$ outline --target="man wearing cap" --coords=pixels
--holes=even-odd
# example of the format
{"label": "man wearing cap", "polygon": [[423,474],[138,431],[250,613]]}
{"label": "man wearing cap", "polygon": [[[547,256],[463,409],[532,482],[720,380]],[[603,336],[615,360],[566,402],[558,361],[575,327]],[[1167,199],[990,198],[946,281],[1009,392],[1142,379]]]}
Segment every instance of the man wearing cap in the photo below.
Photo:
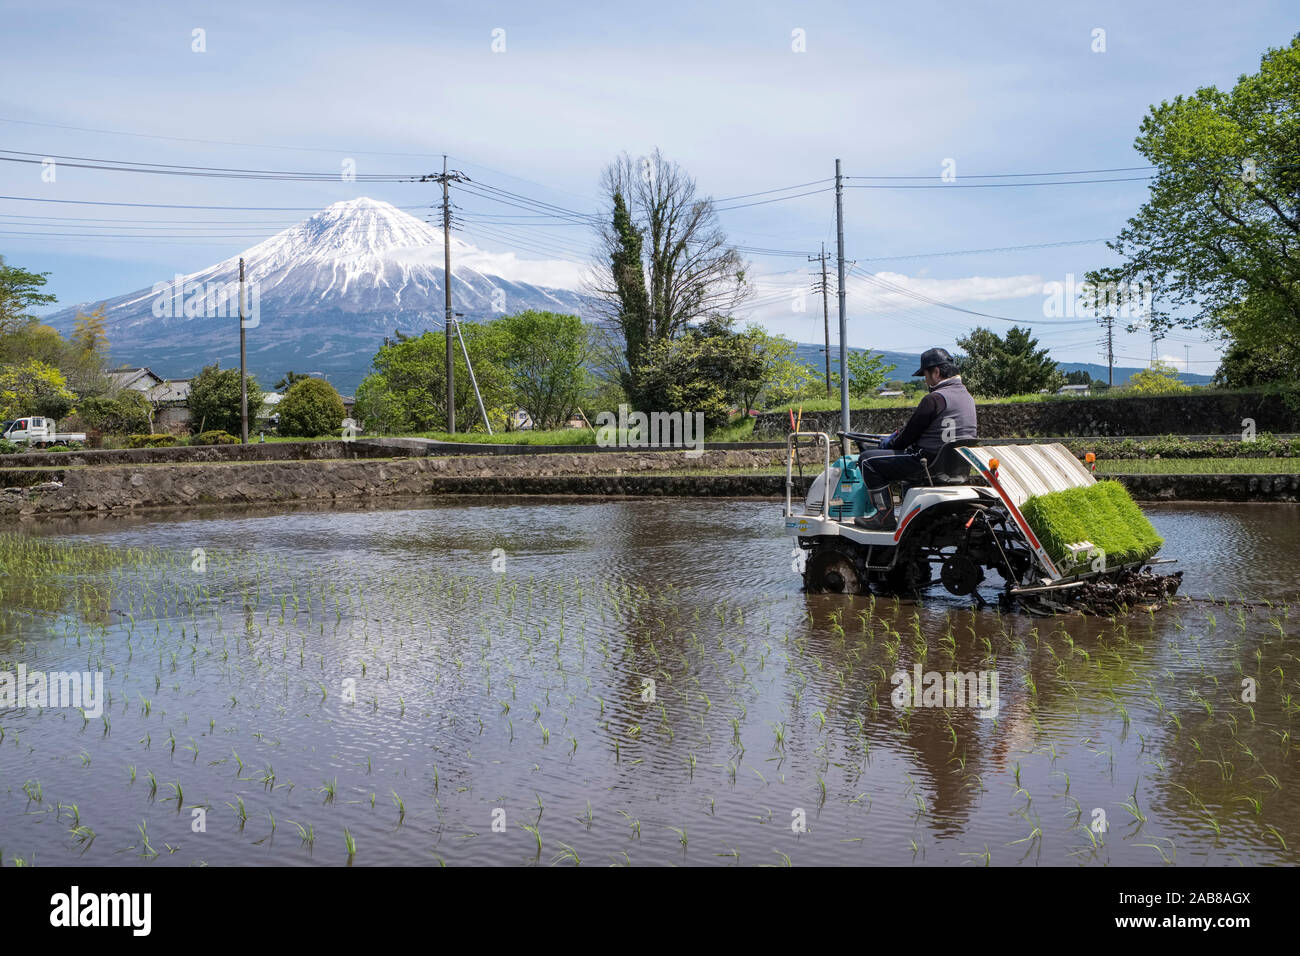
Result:
{"label": "man wearing cap", "polygon": [[866,450],[861,454],[859,464],[875,511],[873,515],[856,518],[856,525],[872,530],[893,530],[896,526],[890,483],[896,481],[926,481],[925,463],[932,464],[942,446],[955,439],[976,437],[976,411],[973,399],[966,389],[949,353],[940,347],[923,352],[920,368],[912,375],[924,378],[929,390],[904,427],[881,440],[879,448]]}

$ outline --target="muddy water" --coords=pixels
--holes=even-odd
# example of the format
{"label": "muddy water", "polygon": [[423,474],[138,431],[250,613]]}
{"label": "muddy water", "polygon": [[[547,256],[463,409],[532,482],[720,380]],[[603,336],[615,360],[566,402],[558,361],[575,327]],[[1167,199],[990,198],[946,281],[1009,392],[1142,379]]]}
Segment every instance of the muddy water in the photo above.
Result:
{"label": "muddy water", "polygon": [[[0,709],[0,847],[5,861],[93,865],[347,864],[345,828],[355,841],[353,864],[661,864],[1175,865],[1293,863],[1300,861],[1300,778],[1293,727],[1300,705],[1300,657],[1285,603],[1296,601],[1300,518],[1290,506],[1154,506],[1147,509],[1186,573],[1185,593],[1226,597],[1231,606],[1192,605],[1110,620],[1001,616],[937,597],[925,604],[801,593],[775,503],[715,500],[394,505],[376,509],[184,514],[24,526],[26,538],[59,546],[42,567],[11,546],[0,584],[0,670],[101,671],[108,703],[101,717],[68,708]],[[959,707],[895,706],[893,675],[921,671],[997,674],[997,714],[989,696]],[[1254,679],[1254,701],[1243,701],[1243,678]]]}

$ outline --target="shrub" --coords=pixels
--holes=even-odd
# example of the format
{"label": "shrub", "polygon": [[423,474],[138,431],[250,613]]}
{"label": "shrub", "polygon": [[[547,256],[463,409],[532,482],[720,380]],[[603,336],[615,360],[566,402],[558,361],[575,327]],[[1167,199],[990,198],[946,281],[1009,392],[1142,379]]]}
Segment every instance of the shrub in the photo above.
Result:
{"label": "shrub", "polygon": [[330,383],[318,378],[298,380],[289,390],[277,407],[279,418],[278,432],[282,435],[313,437],[335,434],[339,432],[345,413],[343,402],[338,393]]}
{"label": "shrub", "polygon": [[133,389],[125,389],[114,398],[96,397],[86,399],[79,405],[78,414],[86,426],[86,430],[120,434],[137,434],[150,426],[150,405],[143,393]]}
{"label": "shrub", "polygon": [[7,439],[0,439],[0,454],[13,454],[18,453],[21,449],[20,445]]}
{"label": "shrub", "polygon": [[239,443],[240,439],[230,434],[223,430],[208,430],[194,437],[189,444],[194,445],[227,445]]}
{"label": "shrub", "polygon": [[126,447],[131,448],[170,447],[177,445],[177,438],[169,434],[135,434],[127,437]]}

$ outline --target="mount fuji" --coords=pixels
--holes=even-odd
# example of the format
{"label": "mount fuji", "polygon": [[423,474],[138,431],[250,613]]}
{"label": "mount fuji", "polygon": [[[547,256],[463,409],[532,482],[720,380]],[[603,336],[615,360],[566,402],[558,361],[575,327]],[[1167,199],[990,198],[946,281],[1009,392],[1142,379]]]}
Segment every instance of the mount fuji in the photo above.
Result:
{"label": "mount fuji", "polygon": [[[288,370],[323,373],[341,392],[350,394],[368,371],[374,353],[395,329],[411,335],[442,327],[445,314],[443,237],[441,231],[387,203],[363,198],[337,203],[239,254],[196,273],[166,277],[154,286],[105,300],[106,328],[114,364],[150,367],[162,377],[187,378],[217,359],[225,367],[239,366],[237,286],[241,255],[249,288],[247,344],[248,367],[266,389]],[[544,262],[487,252],[452,237],[453,308],[469,321],[532,309],[592,316],[591,302],[578,291],[577,267],[569,262]],[[71,330],[77,311],[96,307],[98,300],[53,313],[43,321],[64,333]]]}

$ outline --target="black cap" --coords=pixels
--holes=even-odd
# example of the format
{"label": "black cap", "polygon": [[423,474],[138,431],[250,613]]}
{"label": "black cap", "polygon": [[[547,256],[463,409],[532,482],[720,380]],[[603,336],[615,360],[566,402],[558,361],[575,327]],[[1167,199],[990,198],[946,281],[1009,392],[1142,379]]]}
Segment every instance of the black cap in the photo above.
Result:
{"label": "black cap", "polygon": [[923,375],[925,369],[946,364],[951,364],[953,360],[949,352],[941,348],[932,348],[924,352],[921,357],[920,367],[917,371],[913,373],[913,377],[918,377]]}

